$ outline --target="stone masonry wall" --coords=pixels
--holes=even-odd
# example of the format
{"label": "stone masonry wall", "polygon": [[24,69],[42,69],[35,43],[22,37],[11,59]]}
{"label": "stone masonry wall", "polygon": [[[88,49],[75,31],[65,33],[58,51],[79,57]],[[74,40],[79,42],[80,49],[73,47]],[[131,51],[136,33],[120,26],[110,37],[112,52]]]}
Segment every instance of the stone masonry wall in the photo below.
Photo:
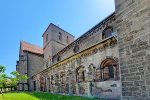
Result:
{"label": "stone masonry wall", "polygon": [[102,33],[106,27],[107,28],[109,26],[111,26],[113,28],[113,32],[116,32],[115,25],[115,15],[114,13],[112,14],[104,20],[97,25],[95,26],[87,32],[77,39],[62,50],[58,53],[59,54],[54,55],[54,63],[57,63],[58,62],[57,59],[60,55],[61,59],[62,60],[66,59],[66,58],[71,56],[75,54],[74,50],[76,46],[79,46],[79,52],[101,41],[102,41]]}
{"label": "stone masonry wall", "polygon": [[[96,70],[100,68],[101,63],[106,59],[108,58],[111,59],[118,58],[118,48],[116,40],[114,37],[110,37],[102,42],[80,53],[73,56],[50,67],[39,73],[33,77],[33,81],[35,81],[37,82],[36,86],[34,86],[32,87],[36,87],[36,91],[41,91],[39,88],[42,88],[42,91],[44,90],[46,92],[57,93],[61,93],[70,94],[94,96],[108,98],[120,98],[121,94],[120,93],[120,79],[119,77],[115,79],[106,80],[102,80],[97,82],[95,81],[96,79],[95,74],[96,76]],[[83,73],[84,71],[85,78],[82,82],[78,82],[77,78],[79,79],[83,79],[81,77],[77,77],[77,70],[77,69],[82,68],[83,68]],[[46,83],[43,83],[47,86],[44,86],[40,77],[44,77]],[[119,70],[120,69],[114,69],[114,73],[116,74]],[[100,80],[101,78],[99,75],[98,79]],[[119,72],[117,76],[121,76],[119,74]],[[91,72],[92,70],[92,74]]]}
{"label": "stone masonry wall", "polygon": [[33,90],[33,84],[30,83],[34,83],[32,81],[32,76],[33,76],[38,73],[42,70],[43,70],[43,55],[41,55],[30,53],[27,54],[26,52],[25,55],[28,55],[28,72],[27,70],[28,74],[27,74],[29,78],[30,76],[29,81],[29,90]]}
{"label": "stone masonry wall", "polygon": [[120,67],[121,71],[122,91],[122,100],[150,100],[150,74],[149,76],[150,70],[150,0],[115,0],[116,14],[116,26],[118,39],[119,53]]}

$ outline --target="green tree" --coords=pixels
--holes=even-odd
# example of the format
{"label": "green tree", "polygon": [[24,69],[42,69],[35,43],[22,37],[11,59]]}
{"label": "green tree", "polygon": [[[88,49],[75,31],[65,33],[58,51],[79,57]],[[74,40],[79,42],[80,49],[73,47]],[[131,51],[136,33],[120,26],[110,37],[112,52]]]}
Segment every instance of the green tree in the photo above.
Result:
{"label": "green tree", "polygon": [[[4,88],[5,89],[7,87],[11,87],[11,85],[13,85],[19,83],[19,81],[25,80],[29,79],[27,78],[30,78],[25,75],[20,75],[19,72],[15,71],[12,71],[10,74],[14,76],[8,76],[8,75],[4,73],[6,69],[6,67],[2,65],[0,65],[0,87]],[[6,83],[9,79],[10,81],[11,79],[12,83],[10,83],[6,84]],[[2,90],[1,92],[1,93],[3,97]],[[10,84],[10,86],[8,85]]]}
{"label": "green tree", "polygon": [[17,82],[24,80],[28,80],[26,79],[30,78],[25,75],[23,75],[21,76],[18,71],[12,71],[14,72],[9,73],[15,77],[9,77],[9,78],[12,82],[13,83],[19,83]]}
{"label": "green tree", "polygon": [[1,65],[0,66],[0,74],[5,72],[6,68],[5,66]]}

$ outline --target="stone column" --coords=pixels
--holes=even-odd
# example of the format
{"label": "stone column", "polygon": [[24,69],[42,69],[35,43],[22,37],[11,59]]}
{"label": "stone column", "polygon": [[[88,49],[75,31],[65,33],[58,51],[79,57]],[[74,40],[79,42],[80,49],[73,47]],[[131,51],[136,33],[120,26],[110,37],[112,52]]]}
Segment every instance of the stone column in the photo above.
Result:
{"label": "stone column", "polygon": [[91,86],[93,79],[92,71],[91,71],[87,73],[88,75],[88,96],[92,96],[92,87]]}
{"label": "stone column", "polygon": [[50,83],[49,78],[50,77],[46,78],[46,86],[47,90],[46,88],[47,92],[50,92],[50,86],[49,81]]}
{"label": "stone column", "polygon": [[69,69],[67,73],[68,74],[68,78],[69,90],[69,95],[72,95],[73,93],[73,88],[71,82],[71,75],[72,73]]}
{"label": "stone column", "polygon": [[37,91],[40,91],[40,80],[37,80]]}
{"label": "stone column", "polygon": [[55,93],[59,93],[59,89],[58,82],[58,76],[59,78],[58,74],[55,74]]}

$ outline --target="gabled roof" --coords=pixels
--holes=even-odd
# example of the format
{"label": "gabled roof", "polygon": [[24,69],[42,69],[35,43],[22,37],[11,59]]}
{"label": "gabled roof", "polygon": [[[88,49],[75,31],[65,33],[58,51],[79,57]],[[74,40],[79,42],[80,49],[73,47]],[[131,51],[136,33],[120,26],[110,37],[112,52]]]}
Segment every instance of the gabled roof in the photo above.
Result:
{"label": "gabled roof", "polygon": [[42,55],[43,53],[43,48],[32,44],[26,42],[21,40],[22,46],[23,46],[23,50],[27,51],[38,54]]}
{"label": "gabled roof", "polygon": [[52,23],[51,22],[45,31],[42,36],[43,37],[46,32],[51,25],[52,25],[61,30],[74,37],[76,37],[66,31],[57,26]]}

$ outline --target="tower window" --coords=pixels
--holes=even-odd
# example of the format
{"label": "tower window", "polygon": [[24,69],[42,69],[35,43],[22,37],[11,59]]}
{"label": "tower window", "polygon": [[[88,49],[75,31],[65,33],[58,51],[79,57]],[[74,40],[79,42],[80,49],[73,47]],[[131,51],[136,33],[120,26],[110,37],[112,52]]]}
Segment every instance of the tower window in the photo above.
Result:
{"label": "tower window", "polygon": [[67,35],[66,39],[66,43],[69,43],[69,37]]}
{"label": "tower window", "polygon": [[46,42],[48,42],[48,33],[46,36]]}
{"label": "tower window", "polygon": [[62,35],[60,31],[59,34],[59,40],[62,41]]}

